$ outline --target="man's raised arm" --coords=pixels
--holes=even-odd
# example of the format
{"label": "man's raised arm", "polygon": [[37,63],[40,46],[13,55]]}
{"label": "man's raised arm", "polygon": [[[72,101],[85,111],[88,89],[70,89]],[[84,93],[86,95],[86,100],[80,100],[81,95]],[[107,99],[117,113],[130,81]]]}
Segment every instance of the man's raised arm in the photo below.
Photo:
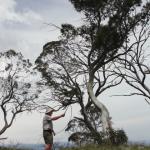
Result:
{"label": "man's raised arm", "polygon": [[53,120],[59,120],[57,119],[61,118],[65,116],[65,112],[64,114],[57,116],[51,117],[51,120],[55,121]]}

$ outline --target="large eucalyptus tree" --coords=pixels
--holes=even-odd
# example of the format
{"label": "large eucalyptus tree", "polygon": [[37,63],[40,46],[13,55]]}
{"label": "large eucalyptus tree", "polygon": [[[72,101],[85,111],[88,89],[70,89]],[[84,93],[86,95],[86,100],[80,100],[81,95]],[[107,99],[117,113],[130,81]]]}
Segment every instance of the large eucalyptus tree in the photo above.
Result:
{"label": "large eucalyptus tree", "polygon": [[[89,119],[86,114],[86,110],[92,103],[98,108],[101,113],[101,119],[103,131],[105,132],[111,127],[110,122],[110,117],[109,112],[105,105],[100,101],[98,97],[103,91],[120,83],[122,79],[115,81],[118,75],[108,72],[107,73],[107,69],[112,70],[113,68],[112,62],[121,56],[125,56],[132,48],[136,43],[136,41],[130,42],[127,48],[126,44],[130,38],[131,31],[136,29],[141,26],[141,23],[146,20],[149,15],[149,3],[141,0],[69,0],[73,5],[77,11],[83,13],[85,17],[84,20],[84,24],[79,27],[75,27],[69,24],[63,24],[61,27],[61,35],[58,41],[53,41],[48,43],[43,46],[43,51],[40,55],[36,60],[37,68],[42,74],[44,80],[43,84],[48,85],[51,89],[53,95],[52,99],[60,102],[63,106],[67,106],[75,103],[79,103],[81,107],[81,113],[87,126],[90,130],[92,132],[98,135],[95,131]],[[86,100],[87,104],[84,104]]]}

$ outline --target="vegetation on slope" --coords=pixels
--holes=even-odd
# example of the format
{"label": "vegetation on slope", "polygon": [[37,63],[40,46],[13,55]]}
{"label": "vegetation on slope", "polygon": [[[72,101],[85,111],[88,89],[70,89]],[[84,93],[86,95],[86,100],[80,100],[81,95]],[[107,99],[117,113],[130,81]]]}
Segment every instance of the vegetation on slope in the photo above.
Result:
{"label": "vegetation on slope", "polygon": [[60,150],[150,150],[150,147],[142,145],[138,145],[128,146],[109,146],[111,145],[107,146],[97,146],[87,145],[89,146],[80,147],[66,148]]}
{"label": "vegetation on slope", "polygon": [[23,149],[11,148],[0,147],[0,150],[30,150],[28,149]]}

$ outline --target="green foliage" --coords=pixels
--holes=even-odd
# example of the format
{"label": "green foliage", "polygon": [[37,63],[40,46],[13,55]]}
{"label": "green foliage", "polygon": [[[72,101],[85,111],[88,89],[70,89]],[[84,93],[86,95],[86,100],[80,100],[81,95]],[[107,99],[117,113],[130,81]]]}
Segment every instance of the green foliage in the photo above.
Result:
{"label": "green foliage", "polygon": [[97,134],[96,135],[93,131],[92,133],[87,126],[86,122],[82,118],[74,117],[74,119],[70,120],[67,126],[66,131],[69,131],[67,132],[71,133],[70,138],[69,136],[68,141],[72,141],[74,143],[78,145],[81,145],[97,143],[102,143],[102,137],[100,133],[99,133],[101,129],[101,119],[100,121],[101,112],[94,106],[92,105],[87,109],[86,114],[87,116],[90,121],[90,123],[97,132]]}
{"label": "green foliage", "polygon": [[109,129],[108,134],[108,144],[110,141],[110,144],[114,145],[118,145],[127,144],[128,140],[128,138],[125,132],[123,131],[125,130],[119,129],[117,130],[113,129]]}
{"label": "green foliage", "polygon": [[[126,50],[128,49],[124,49],[126,43],[129,39],[130,33],[138,27],[149,15],[149,3],[145,4],[140,0],[69,0],[73,5],[77,11],[83,12],[85,16],[85,20],[84,24],[77,28],[70,24],[62,24],[61,28],[60,30],[61,34],[58,41],[53,41],[46,43],[43,47],[43,51],[37,59],[36,61],[37,69],[41,72],[43,77],[45,80],[44,84],[48,85],[54,92],[52,93],[57,100],[62,99],[70,99],[75,98],[75,101],[78,102],[77,97],[78,93],[83,93],[80,85],[85,85],[82,77],[80,76],[91,74],[98,72],[100,68],[109,63],[115,59],[121,54],[123,55]],[[80,82],[77,81],[80,77]],[[74,92],[74,89],[79,89],[77,90]]]}
{"label": "green foliage", "polygon": [[74,26],[70,24],[62,24],[61,27],[62,25],[61,30],[61,32],[62,36],[67,37],[66,39],[69,39],[70,37],[74,37],[77,33],[77,32]]}
{"label": "green foliage", "polygon": [[93,133],[88,129],[86,124],[83,119],[76,117],[69,122],[67,127],[66,130],[67,131],[71,133],[70,138],[69,136],[68,141],[71,141],[77,145],[81,145],[99,143],[103,144],[118,145],[127,144],[128,140],[128,138],[126,134],[123,129],[119,129],[117,130],[112,128],[108,129],[107,133],[103,133],[101,130],[101,121],[99,116],[101,116],[101,112],[95,107],[92,105],[88,108],[87,113],[88,119],[89,119],[93,127],[94,128],[95,128],[98,133],[99,136],[97,138],[97,135]]}
{"label": "green foliage", "polygon": [[74,6],[76,9],[76,10],[80,12],[81,11],[85,11],[83,10],[88,11],[94,11],[94,8],[97,8],[97,10],[99,5],[99,7],[103,5],[104,2],[101,0],[70,0],[68,1],[72,1],[71,2]]}
{"label": "green foliage", "polygon": [[[119,49],[121,49],[130,34],[131,31],[141,24],[144,20],[148,20],[148,19],[150,15],[149,6],[150,4],[148,3],[144,5],[144,1],[140,0],[69,0],[74,6],[76,10],[85,14],[86,21],[87,27],[91,29],[87,34],[91,36],[85,39],[87,39],[91,38],[92,41],[89,42],[94,43],[91,45],[92,49],[91,60],[93,60],[93,56],[94,57],[98,59],[94,59],[97,64],[104,63],[103,61],[109,59],[111,57],[116,55]],[[99,61],[96,60],[99,59]]]}
{"label": "green foliage", "polygon": [[[112,8],[117,5],[126,6],[125,8],[124,6],[124,10],[128,10],[126,9],[130,8],[135,5],[140,6],[141,2],[141,0],[118,0],[120,1],[116,0],[69,0],[74,6],[76,10],[80,12],[82,11],[85,12],[83,11],[90,12],[95,12],[99,10],[102,12],[103,9],[103,12],[106,8],[109,9],[107,8]],[[113,9],[109,10],[109,11],[113,11],[111,10]],[[109,4],[114,4],[112,5]]]}
{"label": "green foliage", "polygon": [[8,51],[0,53],[0,67],[1,65],[0,72],[1,72],[0,77],[0,103],[1,107],[0,108],[3,120],[3,126],[0,127],[0,135],[4,133],[13,123],[14,120],[18,114],[23,112],[26,111],[30,111],[36,108],[35,104],[36,105],[34,100],[39,97],[38,96],[39,92],[36,89],[34,81],[31,82],[31,79],[35,73],[33,69],[32,65],[28,59],[25,59],[21,53],[18,53],[13,50],[8,50]]}
{"label": "green foliage", "polygon": [[98,49],[99,51],[101,50],[108,51],[108,52],[113,50],[114,51],[118,49],[120,47],[121,47],[122,44],[124,40],[123,39],[122,35],[119,34],[122,34],[118,32],[117,33],[116,28],[108,26],[101,26],[101,28],[97,33],[97,35],[95,41],[95,49]]}
{"label": "green foliage", "polygon": [[[84,20],[84,24],[79,27],[75,27],[70,24],[63,24],[60,29],[61,34],[58,41],[53,41],[48,43],[43,46],[43,51],[36,61],[37,68],[42,74],[44,80],[41,82],[49,86],[54,100],[58,101],[65,107],[72,104],[77,103],[81,106],[81,117],[76,120],[72,120],[72,128],[77,130],[71,133],[75,136],[80,135],[82,140],[88,135],[90,140],[95,138],[98,139],[104,138],[105,135],[100,135],[100,130],[95,130],[98,128],[94,128],[94,123],[97,118],[93,121],[89,120],[91,119],[89,115],[85,109],[87,100],[83,94],[87,94],[87,82],[94,82],[92,89],[95,93],[95,97],[98,97],[102,92],[111,87],[117,85],[122,82],[118,82],[118,84],[113,84],[107,80],[112,75],[107,72],[105,67],[111,66],[113,61],[120,57],[124,55],[131,50],[132,46],[137,43],[131,42],[131,46],[127,46],[132,31],[136,31],[136,29],[142,25],[144,21],[148,20],[150,11],[149,7],[149,3],[145,4],[144,5],[144,1],[138,0],[68,0],[72,3],[76,10],[84,14],[85,16]],[[127,139],[124,132],[118,131],[113,131],[112,134],[112,142],[118,145],[119,144],[126,143]],[[80,130],[76,129],[76,127],[80,127]],[[99,121],[97,125],[100,125]],[[118,79],[115,77],[116,81]],[[90,97],[88,97],[90,102]],[[101,115],[100,113],[98,119]],[[100,77],[103,76],[103,79]]]}

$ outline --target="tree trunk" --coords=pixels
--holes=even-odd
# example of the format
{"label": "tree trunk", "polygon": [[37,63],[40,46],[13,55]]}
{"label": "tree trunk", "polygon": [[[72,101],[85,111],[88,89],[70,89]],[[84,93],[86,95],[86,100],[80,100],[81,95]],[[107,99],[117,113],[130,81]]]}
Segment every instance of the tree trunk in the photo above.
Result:
{"label": "tree trunk", "polygon": [[6,124],[0,131],[0,135],[1,135],[7,130],[8,126]]}
{"label": "tree trunk", "polygon": [[81,101],[80,103],[81,109],[81,113],[84,119],[84,121],[86,125],[91,132],[94,136],[94,141],[98,143],[99,144],[103,143],[102,142],[102,138],[99,132],[96,131],[93,127],[87,116],[87,114],[83,103]]}
{"label": "tree trunk", "polygon": [[98,100],[95,96],[93,90],[93,80],[89,80],[87,87],[88,93],[92,101],[96,106],[97,107],[101,110],[102,113],[101,118],[103,131],[106,133],[107,129],[111,128],[110,127],[110,122],[109,124],[110,120],[109,113],[107,109],[104,104],[103,104],[99,101]]}

